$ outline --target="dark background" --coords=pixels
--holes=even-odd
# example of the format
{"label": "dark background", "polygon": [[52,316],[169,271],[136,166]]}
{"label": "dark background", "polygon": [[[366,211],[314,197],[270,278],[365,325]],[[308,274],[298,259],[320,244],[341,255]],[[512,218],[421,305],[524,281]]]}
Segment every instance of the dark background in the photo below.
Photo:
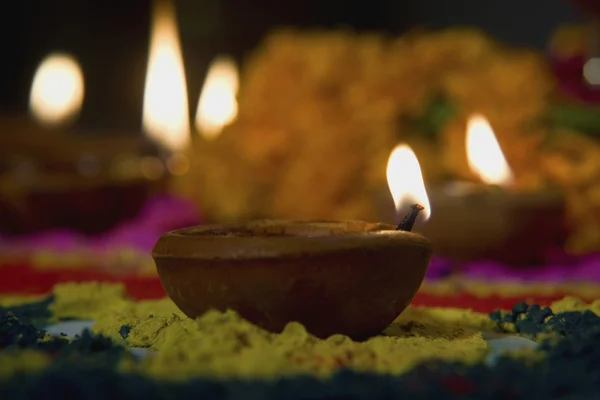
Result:
{"label": "dark background", "polygon": [[[400,33],[417,26],[437,28],[455,25],[466,25],[480,27],[496,37],[514,45],[535,47],[543,49],[551,33],[559,24],[576,20],[575,9],[565,0],[511,0],[493,1],[471,0],[377,0],[361,1],[327,0],[176,0],[190,100],[190,111],[194,111],[208,63],[217,53],[229,53],[241,61],[246,53],[253,48],[270,28],[280,25],[332,27],[342,25],[351,26],[358,30],[371,30]],[[31,81],[36,67],[44,56],[53,51],[66,51],[76,56],[83,69],[86,87],[86,96],[79,124],[89,130],[139,131],[140,126],[149,34],[150,4],[148,0],[21,0],[12,2],[1,12],[0,21],[3,44],[0,73],[0,113],[26,113]]]}

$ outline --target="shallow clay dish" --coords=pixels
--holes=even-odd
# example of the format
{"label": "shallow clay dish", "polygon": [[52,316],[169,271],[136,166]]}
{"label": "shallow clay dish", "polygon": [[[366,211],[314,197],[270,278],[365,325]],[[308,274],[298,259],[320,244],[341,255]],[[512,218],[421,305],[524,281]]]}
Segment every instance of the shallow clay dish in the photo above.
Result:
{"label": "shallow clay dish", "polygon": [[339,332],[359,340],[381,333],[408,305],[421,285],[432,253],[431,241],[416,233],[397,231],[390,225],[351,221],[328,222],[320,221],[256,220],[251,222],[193,227],[164,234],[154,247],[153,254],[160,278],[169,296],[187,316],[194,318],[213,308],[221,310],[232,309],[251,322],[269,331],[280,332],[288,321],[297,321],[303,324],[310,333],[323,338]]}

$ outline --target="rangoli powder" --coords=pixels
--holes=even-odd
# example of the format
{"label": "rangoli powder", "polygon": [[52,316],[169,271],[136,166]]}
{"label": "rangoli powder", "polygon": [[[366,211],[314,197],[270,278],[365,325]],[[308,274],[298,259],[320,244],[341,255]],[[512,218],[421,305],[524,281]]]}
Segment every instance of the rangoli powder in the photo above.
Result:
{"label": "rangoli powder", "polygon": [[[121,380],[134,379],[142,386],[166,385],[177,390],[191,390],[189,385],[209,382],[221,388],[219,394],[210,398],[232,398],[233,380],[239,384],[261,384],[260,391],[273,390],[274,381],[294,386],[302,379],[321,388],[338,388],[340,379],[344,381],[343,390],[348,390],[366,379],[379,381],[370,384],[375,392],[384,386],[400,394],[448,391],[452,393],[477,393],[483,380],[498,379],[498,394],[508,390],[524,391],[513,386],[527,374],[551,374],[560,348],[572,355],[584,350],[594,353],[594,339],[600,336],[600,300],[588,305],[574,298],[566,298],[547,308],[521,303],[508,312],[496,312],[488,315],[460,309],[410,307],[381,335],[362,342],[355,342],[342,335],[334,335],[324,340],[311,336],[300,323],[290,322],[281,333],[269,333],[246,321],[233,311],[211,311],[194,320],[185,317],[169,299],[137,301],[128,298],[122,285],[88,283],[56,285],[52,298],[27,300],[22,305],[14,298],[1,301],[0,320],[0,393],[12,393],[19,390],[15,383],[53,374],[83,374],[95,371],[95,381],[108,374]],[[515,333],[538,340],[540,349],[507,354],[494,367],[483,364],[490,347],[481,333],[494,331]],[[68,319],[94,320],[93,333],[86,332],[74,339],[52,337],[38,328],[45,318],[45,323]],[[569,367],[572,371],[589,367],[586,363],[596,363],[591,372],[600,376],[597,360],[588,358],[573,361],[586,365]],[[132,347],[145,348],[151,353],[140,362],[125,349]],[[507,384],[508,371],[514,372],[514,380]],[[370,398],[365,392],[352,398]],[[82,378],[69,384],[84,385]],[[476,398],[509,398],[505,397],[471,397]]]}

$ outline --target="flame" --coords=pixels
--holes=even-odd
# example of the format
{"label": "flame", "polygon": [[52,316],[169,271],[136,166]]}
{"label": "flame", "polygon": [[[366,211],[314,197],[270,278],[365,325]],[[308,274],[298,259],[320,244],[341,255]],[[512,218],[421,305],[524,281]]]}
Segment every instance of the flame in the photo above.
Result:
{"label": "flame", "polygon": [[82,71],[77,61],[71,55],[54,53],[47,56],[38,67],[33,80],[30,95],[30,110],[35,118],[42,123],[48,125],[56,125],[67,121],[75,117],[81,109],[84,96],[84,80]]}
{"label": "flame", "polygon": [[424,183],[420,166],[417,158],[415,154],[409,146],[405,144],[400,144],[394,148],[389,157],[387,167],[387,181],[397,210],[414,203],[422,205],[425,209],[421,213],[426,221],[431,215],[430,204]]}
{"label": "flame", "polygon": [[157,142],[169,150],[174,151],[182,151],[189,143],[190,139],[189,114],[186,83],[174,6],[171,0],[155,0],[150,43],[149,58],[145,86],[143,112],[143,127],[147,134]]}
{"label": "flame", "polygon": [[482,181],[488,184],[507,185],[511,183],[513,179],[512,172],[505,158],[493,131],[488,121],[482,115],[473,115],[469,120],[467,125],[466,146],[467,156],[470,168],[480,177]]}
{"label": "flame", "polygon": [[214,139],[219,136],[224,126],[235,120],[238,111],[237,96],[239,81],[237,66],[232,58],[225,56],[219,56],[211,64],[199,99],[195,121],[196,130],[203,135],[206,139]]}

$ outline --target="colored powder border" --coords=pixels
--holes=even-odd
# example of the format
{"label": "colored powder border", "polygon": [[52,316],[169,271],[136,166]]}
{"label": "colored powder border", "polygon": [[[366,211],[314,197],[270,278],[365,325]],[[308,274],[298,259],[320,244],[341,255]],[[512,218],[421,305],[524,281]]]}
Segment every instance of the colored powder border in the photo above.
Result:
{"label": "colored powder border", "polygon": [[552,336],[540,341],[540,348],[544,355],[543,359],[530,361],[511,357],[501,357],[493,367],[480,364],[470,365],[454,362],[433,361],[424,363],[400,376],[393,376],[342,370],[326,380],[300,376],[269,381],[196,379],[180,383],[170,383],[153,380],[134,374],[120,373],[115,368],[118,361],[124,357],[124,349],[107,338],[87,332],[71,342],[64,339],[40,340],[43,334],[32,323],[48,317],[52,297],[44,300],[16,307],[0,309],[2,348],[36,349],[53,355],[54,359],[50,365],[38,371],[22,372],[0,381],[0,391],[3,399],[52,398],[92,399],[97,398],[135,398],[155,399],[204,397],[214,399],[253,398],[290,399],[348,398],[357,399],[394,398],[411,398],[430,399],[467,397],[472,399],[539,398],[550,399],[580,399],[595,398],[600,389],[600,317],[590,311],[568,311],[555,314],[548,308],[520,303],[508,312],[495,312],[490,315],[491,320],[496,322],[499,330],[511,330],[532,336],[544,334]]}

